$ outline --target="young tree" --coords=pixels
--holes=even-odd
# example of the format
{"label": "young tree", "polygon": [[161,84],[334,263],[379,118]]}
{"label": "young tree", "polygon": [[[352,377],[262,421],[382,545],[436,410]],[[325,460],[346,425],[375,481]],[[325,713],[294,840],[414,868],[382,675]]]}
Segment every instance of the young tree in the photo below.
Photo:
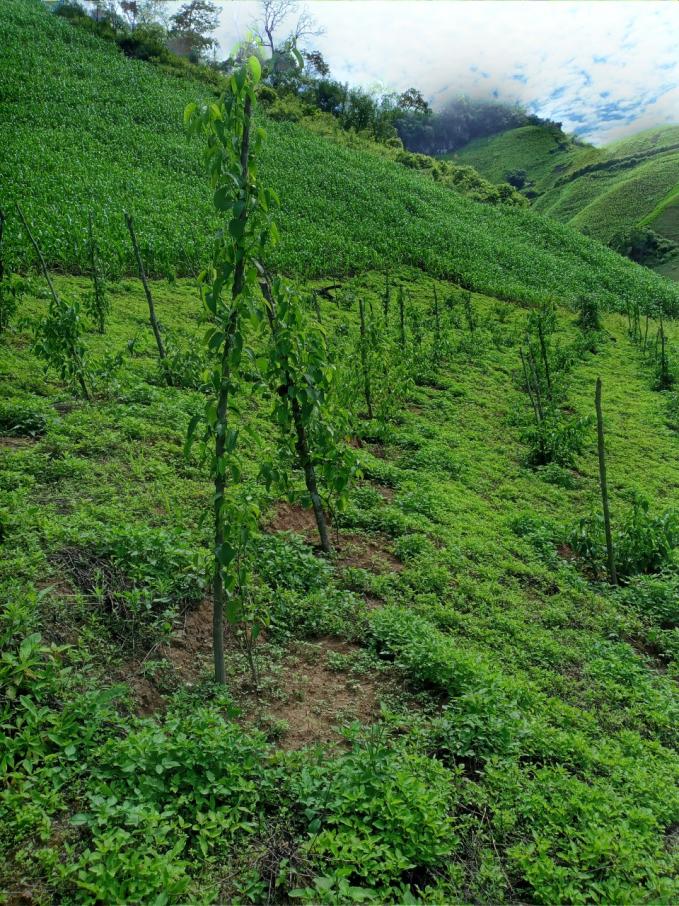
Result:
{"label": "young tree", "polygon": [[265,136],[264,129],[253,129],[254,89],[262,74],[259,60],[254,55],[228,81],[226,90],[218,102],[204,105],[190,104],[185,111],[185,121],[191,130],[203,134],[207,140],[205,160],[215,190],[214,205],[225,217],[228,225],[217,235],[213,266],[201,276],[203,300],[213,323],[206,339],[210,350],[220,355],[212,375],[213,396],[208,402],[204,413],[191,419],[187,441],[189,445],[199,422],[205,423],[204,443],[212,445],[211,472],[214,484],[213,509],[214,537],[213,590],[213,646],[216,683],[225,683],[224,647],[224,615],[232,624],[241,620],[243,599],[250,579],[247,554],[248,543],[257,528],[254,507],[246,505],[234,512],[229,491],[242,480],[242,469],[238,457],[238,431],[231,423],[234,395],[237,391],[243,358],[247,353],[245,330],[247,322],[261,315],[256,262],[260,260],[266,244],[277,237],[270,211],[277,201],[274,193],[258,186],[255,163]]}
{"label": "young tree", "polygon": [[44,257],[21,208],[17,203],[17,211],[39,261],[41,269],[49,288],[51,298],[47,315],[37,323],[34,348],[37,355],[45,361],[47,367],[52,366],[59,374],[61,379],[79,388],[86,401],[91,399],[86,377],[85,347],[81,339],[82,326],[79,304],[75,301],[69,304],[65,302],[59,297],[49,274]]}
{"label": "young tree", "polygon": [[[266,304],[271,333],[268,376],[274,399],[274,418],[281,432],[282,445],[279,452],[284,463],[295,458],[303,471],[306,488],[314,511],[322,550],[329,554],[331,547],[318,479],[319,472],[325,487],[341,504],[356,464],[338,429],[346,426],[346,415],[337,408],[332,412],[331,399],[333,388],[334,369],[331,365],[325,332],[318,321],[311,317],[300,296],[278,278],[272,281],[263,275],[260,284]],[[261,470],[268,484],[274,481],[287,489],[288,479],[286,470],[269,463]]]}

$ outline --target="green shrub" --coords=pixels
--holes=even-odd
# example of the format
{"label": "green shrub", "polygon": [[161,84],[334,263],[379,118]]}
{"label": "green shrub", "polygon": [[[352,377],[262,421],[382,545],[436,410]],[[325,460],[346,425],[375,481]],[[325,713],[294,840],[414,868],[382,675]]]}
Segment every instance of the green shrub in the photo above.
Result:
{"label": "green shrub", "polygon": [[211,859],[218,853],[227,854],[237,839],[252,835],[260,826],[261,803],[268,788],[262,772],[267,750],[262,734],[248,733],[205,708],[188,715],[168,718],[163,725],[145,723],[121,739],[111,739],[92,754],[87,795],[87,810],[76,815],[72,822],[88,831],[89,840],[81,858],[64,875],[78,889],[85,902],[169,902],[186,891],[190,880],[187,870],[195,859]]}
{"label": "green shrub", "polygon": [[679,627],[679,575],[675,572],[668,572],[663,574],[650,576],[636,576],[631,579],[627,587],[621,591],[622,600],[627,604],[635,607],[641,613],[649,617],[663,629],[674,629]]}
{"label": "green shrub", "polygon": [[326,588],[332,571],[327,563],[314,555],[313,551],[297,536],[291,534],[285,537],[269,535],[262,535],[255,541],[255,557],[257,576],[274,591],[286,590],[306,593]]}
{"label": "green shrub", "polygon": [[376,734],[364,744],[356,745],[351,752],[329,763],[319,763],[302,772],[292,783],[294,793],[309,823],[306,852],[316,876],[311,887],[292,891],[291,896],[318,903],[350,902],[369,899],[409,902],[435,869],[445,864],[459,843],[450,815],[454,800],[451,774],[433,759],[399,750],[390,750]]}
{"label": "green shrub", "polygon": [[522,900],[549,906],[556,903],[673,903],[679,892],[673,870],[671,855],[658,831],[658,818],[652,809],[639,805],[633,788],[628,790],[619,782],[590,782],[574,777],[562,766],[549,766],[536,769],[489,765],[485,774],[488,800],[492,810],[495,837],[506,849],[510,878],[523,888]]}
{"label": "green shrub", "polygon": [[120,641],[133,645],[148,644],[169,633],[180,608],[202,600],[208,576],[205,551],[192,549],[184,536],[176,530],[157,529],[129,524],[93,525],[75,522],[60,535],[61,544],[55,559],[68,572],[79,589],[94,599],[108,616],[113,633]]}
{"label": "green shrub", "polygon": [[36,437],[45,433],[48,421],[45,412],[35,408],[33,404],[29,403],[11,401],[0,403],[0,435],[13,436]]}
{"label": "green shrub", "polygon": [[527,462],[533,466],[542,466],[552,463],[568,468],[575,466],[576,457],[582,453],[591,424],[591,419],[587,417],[569,417],[555,409],[546,414],[542,422],[529,424],[522,433],[522,439],[528,446]]}
{"label": "green shrub", "polygon": [[281,588],[272,594],[264,594],[270,621],[269,631],[274,635],[286,637],[307,638],[316,638],[326,635],[333,635],[353,639],[361,638],[365,628],[367,610],[364,600],[347,590],[333,588],[327,586],[305,593]]}
{"label": "green shrub", "polygon": [[6,331],[15,315],[18,308],[21,297],[26,290],[26,282],[21,278],[15,275],[2,273],[2,263],[0,260],[0,336]]}
{"label": "green shrub", "polygon": [[[672,560],[673,551],[679,544],[679,514],[672,510],[658,516],[652,516],[649,511],[649,502],[639,494],[633,494],[631,507],[618,528],[613,522],[613,543],[617,573],[620,578],[628,578],[641,573],[655,573]],[[602,571],[606,562],[606,549],[603,517],[597,513],[582,519],[570,533],[569,542],[574,551],[597,573]]]}
{"label": "green shrub", "polygon": [[427,741],[434,749],[437,756],[447,762],[462,761],[480,769],[487,760],[498,756],[502,757],[515,756],[520,752],[528,727],[525,717],[501,690],[490,684],[486,687],[464,694],[447,704],[433,721],[427,731]]}
{"label": "green shrub", "polygon": [[583,295],[578,298],[576,302],[576,309],[578,313],[577,324],[584,332],[596,332],[601,331],[600,308],[599,300],[593,295]]}
{"label": "green shrub", "polygon": [[208,363],[199,346],[196,342],[192,341],[184,348],[180,348],[172,342],[168,342],[166,358],[158,361],[156,382],[161,386],[167,383],[168,373],[172,382],[172,386],[187,389],[204,390],[207,384],[206,380]]}
{"label": "green shrub", "polygon": [[493,687],[499,690],[502,684],[502,680],[488,662],[469,646],[460,647],[451,637],[447,636],[426,619],[406,608],[391,606],[370,613],[370,627],[374,646],[380,656],[393,659],[405,670],[414,685],[444,693],[452,698],[485,688]]}

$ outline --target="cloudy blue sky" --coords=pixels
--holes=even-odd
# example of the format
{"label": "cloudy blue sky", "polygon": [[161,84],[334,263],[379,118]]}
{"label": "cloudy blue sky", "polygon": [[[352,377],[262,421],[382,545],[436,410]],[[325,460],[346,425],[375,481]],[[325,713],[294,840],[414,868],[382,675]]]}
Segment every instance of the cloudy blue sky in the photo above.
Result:
{"label": "cloudy blue sky", "polygon": [[[641,3],[615,0],[561,0],[333,0],[311,0],[306,4],[326,33],[312,42],[324,53],[336,78],[366,87],[402,89],[415,84],[437,108],[448,98],[461,93],[521,102],[540,115],[562,121],[567,131],[574,131],[595,144],[603,144],[642,129],[679,120],[679,3],[668,0],[645,0]],[[222,22],[218,37],[224,54],[246,32],[260,5],[249,0],[222,0]]]}

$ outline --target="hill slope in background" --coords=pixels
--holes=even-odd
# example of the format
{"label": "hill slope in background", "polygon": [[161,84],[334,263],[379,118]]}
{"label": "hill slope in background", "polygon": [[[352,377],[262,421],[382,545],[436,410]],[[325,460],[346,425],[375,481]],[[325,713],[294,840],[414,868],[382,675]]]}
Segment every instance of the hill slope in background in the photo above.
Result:
{"label": "hill slope in background", "polygon": [[[47,13],[37,0],[7,0],[0,10],[5,46],[0,64],[3,146],[0,158],[1,203],[8,208],[15,199],[23,202],[52,267],[75,272],[83,267],[87,212],[93,210],[109,267],[118,273],[132,269],[132,260],[121,212],[127,207],[136,216],[143,249],[152,273],[194,273],[205,262],[216,222],[211,209],[211,193],[201,168],[200,145],[185,136],[180,118],[185,104],[205,94],[205,86],[169,77],[149,64],[128,60],[114,48],[75,29]],[[569,228],[528,211],[481,205],[437,185],[427,177],[369,154],[336,146],[291,124],[272,123],[262,168],[266,182],[279,192],[283,202],[279,220],[283,238],[271,263],[291,275],[347,274],[368,268],[409,264],[498,297],[529,301],[553,297],[571,300],[583,293],[598,293],[608,305],[619,306],[626,295],[677,307],[678,288],[635,266]],[[10,228],[7,245],[14,265],[25,268],[33,262],[26,240]]]}
{"label": "hill slope in background", "polygon": [[528,126],[472,142],[454,156],[455,160],[472,165],[487,178],[501,181],[510,170],[523,169],[527,173],[535,211],[547,214],[605,242],[634,227],[649,227],[661,236],[675,243],[679,241],[679,126],[650,129],[601,149],[576,142],[557,130],[540,126]]}

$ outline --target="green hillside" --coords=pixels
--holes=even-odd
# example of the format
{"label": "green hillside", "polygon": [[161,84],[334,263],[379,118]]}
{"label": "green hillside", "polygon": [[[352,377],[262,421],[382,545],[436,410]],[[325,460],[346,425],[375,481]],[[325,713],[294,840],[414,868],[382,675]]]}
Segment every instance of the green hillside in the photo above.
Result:
{"label": "green hillside", "polygon": [[[101,251],[113,273],[129,271],[133,262],[121,212],[128,207],[136,217],[145,254],[152,273],[196,273],[205,261],[216,222],[201,167],[199,146],[184,135],[180,114],[187,102],[203,95],[206,87],[173,78],[149,65],[124,58],[117,50],[49,15],[37,0],[7,0],[0,8],[6,49],[0,61],[1,122],[4,137],[0,163],[1,203],[7,208],[20,199],[39,237],[50,265],[61,270],[81,270],[88,209],[105,234]],[[529,212],[473,203],[424,176],[372,155],[336,146],[291,124],[267,123],[270,137],[262,166],[267,180],[283,199],[281,224],[283,239],[271,262],[291,275],[344,274],[371,267],[410,264],[503,298],[530,300],[553,296],[570,300],[583,293],[596,292],[613,306],[626,294],[676,305],[678,291],[571,230]],[[24,237],[8,227],[8,252],[16,267],[26,268],[34,260]]]}
{"label": "green hillside", "polygon": [[[135,61],[47,13],[37,0],[0,0],[0,209],[0,451],[0,905],[12,906],[156,906],[406,904],[673,906],[679,901],[679,356],[679,288],[556,219],[520,209],[478,203],[374,153],[343,146],[289,123],[267,122],[264,148],[246,127],[259,76],[256,59],[239,70],[211,120],[221,167],[215,197],[205,174],[204,139],[186,137],[181,112],[206,87]],[[261,236],[272,238],[271,216],[282,236],[269,261],[286,276],[258,283]],[[151,279],[138,280],[122,218],[133,212]],[[33,225],[49,265],[41,272],[11,204],[18,199]],[[657,210],[671,225],[675,200],[667,195]]]}
{"label": "green hillside", "polygon": [[676,203],[679,192],[679,126],[651,129],[603,148],[596,148],[575,142],[563,134],[542,126],[529,126],[471,142],[452,158],[474,166],[488,179],[499,181],[511,170],[524,169],[528,176],[534,210],[551,216],[607,243],[617,235],[637,226],[649,227],[661,236],[676,243],[678,234]]}
{"label": "green hillside", "polygon": [[474,140],[450,156],[451,159],[471,164],[488,178],[499,181],[505,178],[510,170],[523,169],[537,192],[542,192],[579,160],[595,150],[568,142],[563,134],[556,130],[534,125],[530,125]]}

